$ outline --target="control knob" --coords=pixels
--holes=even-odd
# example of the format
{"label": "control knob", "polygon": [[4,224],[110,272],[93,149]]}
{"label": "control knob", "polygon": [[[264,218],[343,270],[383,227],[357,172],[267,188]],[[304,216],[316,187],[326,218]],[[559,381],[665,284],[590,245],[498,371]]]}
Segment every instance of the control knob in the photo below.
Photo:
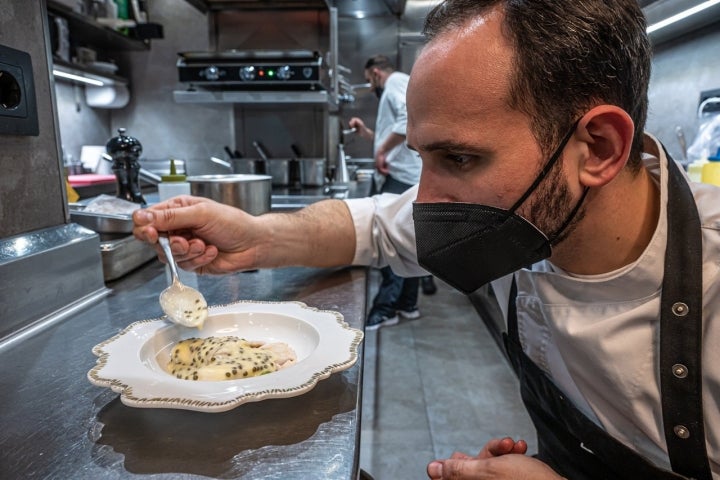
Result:
{"label": "control knob", "polygon": [[240,75],[240,79],[244,81],[250,81],[254,80],[256,75],[254,66],[247,66],[240,68],[239,75]]}
{"label": "control knob", "polygon": [[279,67],[277,70],[277,78],[278,78],[282,80],[288,80],[292,77],[292,72],[290,66],[285,66]]}
{"label": "control knob", "polygon": [[220,76],[220,72],[218,68],[217,67],[213,65],[214,66],[209,66],[203,70],[202,75],[204,75],[206,79],[210,81],[214,81],[218,80]]}

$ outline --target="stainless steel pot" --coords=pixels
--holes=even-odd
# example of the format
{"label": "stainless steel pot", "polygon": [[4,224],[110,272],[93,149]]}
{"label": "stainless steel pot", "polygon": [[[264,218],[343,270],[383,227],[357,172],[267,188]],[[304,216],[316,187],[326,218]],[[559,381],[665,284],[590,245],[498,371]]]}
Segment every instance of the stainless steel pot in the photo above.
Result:
{"label": "stainless steel pot", "polygon": [[289,169],[290,159],[281,159],[275,158],[267,161],[266,164],[268,167],[267,173],[272,177],[272,186],[288,186],[290,183],[290,167]]}
{"label": "stainless steel pot", "polygon": [[269,212],[271,208],[271,181],[272,177],[265,175],[239,174],[231,174],[229,175],[206,175],[190,176],[186,179],[190,184],[192,195],[213,199],[221,203],[237,207],[253,215],[258,215]]}
{"label": "stainless steel pot", "polygon": [[300,166],[300,178],[303,186],[309,186],[313,187],[322,186],[325,184],[325,158],[299,158]]}

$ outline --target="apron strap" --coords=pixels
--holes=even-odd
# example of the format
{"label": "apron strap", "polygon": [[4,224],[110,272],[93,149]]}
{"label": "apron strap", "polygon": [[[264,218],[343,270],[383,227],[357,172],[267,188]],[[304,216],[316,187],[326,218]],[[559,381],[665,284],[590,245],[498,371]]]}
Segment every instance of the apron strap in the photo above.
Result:
{"label": "apron strap", "polygon": [[507,322],[507,333],[503,333],[503,338],[506,356],[509,360],[511,367],[519,378],[521,377],[521,363],[516,351],[509,345],[509,341],[516,346],[522,352],[522,345],[519,338],[517,318],[517,307],[516,303],[517,293],[517,285],[515,275],[512,275],[512,281],[509,296]]}
{"label": "apron strap", "polygon": [[[664,432],[670,461],[673,472],[697,480],[713,480],[707,455],[702,402],[702,238],[700,220],[691,190],[673,159],[666,152],[669,173],[668,186],[669,196],[667,208],[668,229],[661,300],[659,354],[661,400]],[[517,292],[516,280],[513,276],[508,306],[506,349],[515,372],[522,376],[522,349],[518,331],[516,302]]]}
{"label": "apron strap", "polygon": [[661,301],[660,334],[660,380],[664,431],[670,460],[673,471],[698,480],[712,478],[707,455],[703,416],[702,395],[702,241],[700,221],[690,188],[680,172],[679,168],[666,151],[669,172],[668,189],[670,193],[667,206],[668,232]]}

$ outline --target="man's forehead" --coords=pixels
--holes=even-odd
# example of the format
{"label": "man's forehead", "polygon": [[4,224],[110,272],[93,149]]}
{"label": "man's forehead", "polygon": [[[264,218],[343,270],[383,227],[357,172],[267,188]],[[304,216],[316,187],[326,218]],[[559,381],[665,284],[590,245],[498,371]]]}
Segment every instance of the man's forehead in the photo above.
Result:
{"label": "man's forehead", "polygon": [[476,87],[486,90],[495,89],[493,93],[505,95],[505,91],[512,68],[512,59],[514,52],[511,43],[503,32],[502,21],[503,17],[497,9],[492,9],[485,14],[469,19],[462,27],[444,32],[435,37],[424,47],[415,63],[411,75],[409,88],[413,88],[414,84],[429,81],[445,82],[458,88],[466,89]]}
{"label": "man's forehead", "polygon": [[501,51],[496,47],[489,47],[490,51],[474,54],[475,45],[458,43],[452,41],[434,44],[418,60],[411,74],[407,92],[407,101],[409,120],[422,116],[424,122],[430,117],[441,115],[444,121],[458,121],[480,119],[495,112],[509,110],[508,101],[510,77],[512,70],[511,60],[507,51]]}

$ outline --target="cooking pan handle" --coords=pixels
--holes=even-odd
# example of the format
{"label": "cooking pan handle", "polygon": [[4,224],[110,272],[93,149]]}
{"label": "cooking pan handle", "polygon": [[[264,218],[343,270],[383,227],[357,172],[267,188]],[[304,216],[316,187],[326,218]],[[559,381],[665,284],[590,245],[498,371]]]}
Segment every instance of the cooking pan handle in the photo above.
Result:
{"label": "cooking pan handle", "polygon": [[253,146],[256,150],[263,161],[267,162],[269,160],[266,152],[264,148],[261,143],[257,141],[253,141]]}

